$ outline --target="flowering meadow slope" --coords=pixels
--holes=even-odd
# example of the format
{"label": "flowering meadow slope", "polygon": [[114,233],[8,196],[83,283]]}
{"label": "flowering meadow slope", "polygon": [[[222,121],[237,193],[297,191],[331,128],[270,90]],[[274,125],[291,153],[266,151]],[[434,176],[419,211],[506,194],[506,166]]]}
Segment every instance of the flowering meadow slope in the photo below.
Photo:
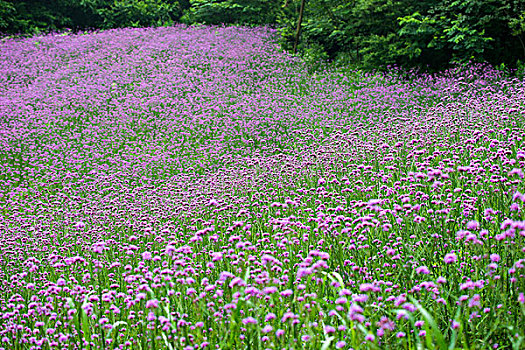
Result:
{"label": "flowering meadow slope", "polygon": [[467,70],[399,78],[396,72],[372,75],[356,72],[328,71],[309,76],[301,62],[279,51],[268,29],[176,28],[114,30],[84,35],[46,36],[0,42],[0,127],[0,347],[6,349],[238,349],[525,348],[525,224],[524,220],[525,122],[525,83],[477,65]]}

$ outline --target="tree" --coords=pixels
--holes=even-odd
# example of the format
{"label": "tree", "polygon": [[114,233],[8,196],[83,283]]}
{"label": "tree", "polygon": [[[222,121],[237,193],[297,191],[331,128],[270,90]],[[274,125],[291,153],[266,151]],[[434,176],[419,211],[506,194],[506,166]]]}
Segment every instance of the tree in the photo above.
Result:
{"label": "tree", "polygon": [[294,55],[297,51],[297,46],[298,44],[301,31],[301,28],[304,11],[305,5],[305,0],[302,0],[301,3],[299,14],[298,22],[297,24],[297,28],[294,45],[293,50]]}
{"label": "tree", "polygon": [[275,23],[279,12],[280,4],[280,0],[190,0],[190,7],[183,19],[188,23],[200,23],[217,25],[222,24],[262,25]]}

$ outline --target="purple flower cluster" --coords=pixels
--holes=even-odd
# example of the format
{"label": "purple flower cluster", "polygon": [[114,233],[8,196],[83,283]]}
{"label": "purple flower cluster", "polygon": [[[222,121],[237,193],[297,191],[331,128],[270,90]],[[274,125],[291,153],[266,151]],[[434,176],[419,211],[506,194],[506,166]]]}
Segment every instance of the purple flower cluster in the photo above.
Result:
{"label": "purple flower cluster", "polygon": [[86,34],[52,35],[0,41],[0,116],[0,349],[169,349],[396,348],[419,347],[518,348],[525,335],[525,264],[525,82],[480,65],[446,71],[439,75],[401,75],[395,69],[379,74],[328,68],[310,75],[300,60],[278,50],[271,28],[181,27],[113,30]]}

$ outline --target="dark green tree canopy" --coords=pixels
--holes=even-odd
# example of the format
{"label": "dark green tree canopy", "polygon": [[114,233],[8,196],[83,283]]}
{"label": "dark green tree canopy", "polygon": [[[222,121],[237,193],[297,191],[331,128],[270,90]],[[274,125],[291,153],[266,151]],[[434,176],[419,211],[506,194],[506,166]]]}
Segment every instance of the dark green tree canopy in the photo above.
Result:
{"label": "dark green tree canopy", "polygon": [[[525,0],[306,0],[298,52],[313,59],[323,58],[344,61],[365,68],[375,69],[392,65],[408,68],[415,67],[439,70],[456,63],[485,62],[500,66],[513,67],[522,65],[525,60]],[[283,48],[291,50],[296,38],[298,17],[301,0],[27,0],[23,1],[0,0],[0,32],[7,34],[31,34],[43,31],[55,31],[69,28],[74,30],[173,25],[174,23],[222,25],[246,25],[250,26],[271,25],[277,28]]]}

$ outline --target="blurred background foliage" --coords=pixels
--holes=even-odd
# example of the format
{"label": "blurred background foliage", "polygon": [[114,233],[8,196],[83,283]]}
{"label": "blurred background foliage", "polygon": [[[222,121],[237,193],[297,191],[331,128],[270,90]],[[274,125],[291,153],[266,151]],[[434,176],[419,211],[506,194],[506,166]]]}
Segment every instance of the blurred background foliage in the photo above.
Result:
{"label": "blurred background foliage", "polygon": [[315,62],[323,59],[367,69],[387,69],[393,65],[409,69],[440,70],[457,63],[486,62],[501,68],[517,68],[523,70],[525,59],[525,0],[28,0],[0,0],[0,32],[5,35],[32,35],[49,31],[106,29],[123,27],[168,26],[177,23],[223,25],[272,26],[278,31],[283,49],[291,50],[296,37],[300,5],[304,1],[304,12],[297,51],[308,61]]}

